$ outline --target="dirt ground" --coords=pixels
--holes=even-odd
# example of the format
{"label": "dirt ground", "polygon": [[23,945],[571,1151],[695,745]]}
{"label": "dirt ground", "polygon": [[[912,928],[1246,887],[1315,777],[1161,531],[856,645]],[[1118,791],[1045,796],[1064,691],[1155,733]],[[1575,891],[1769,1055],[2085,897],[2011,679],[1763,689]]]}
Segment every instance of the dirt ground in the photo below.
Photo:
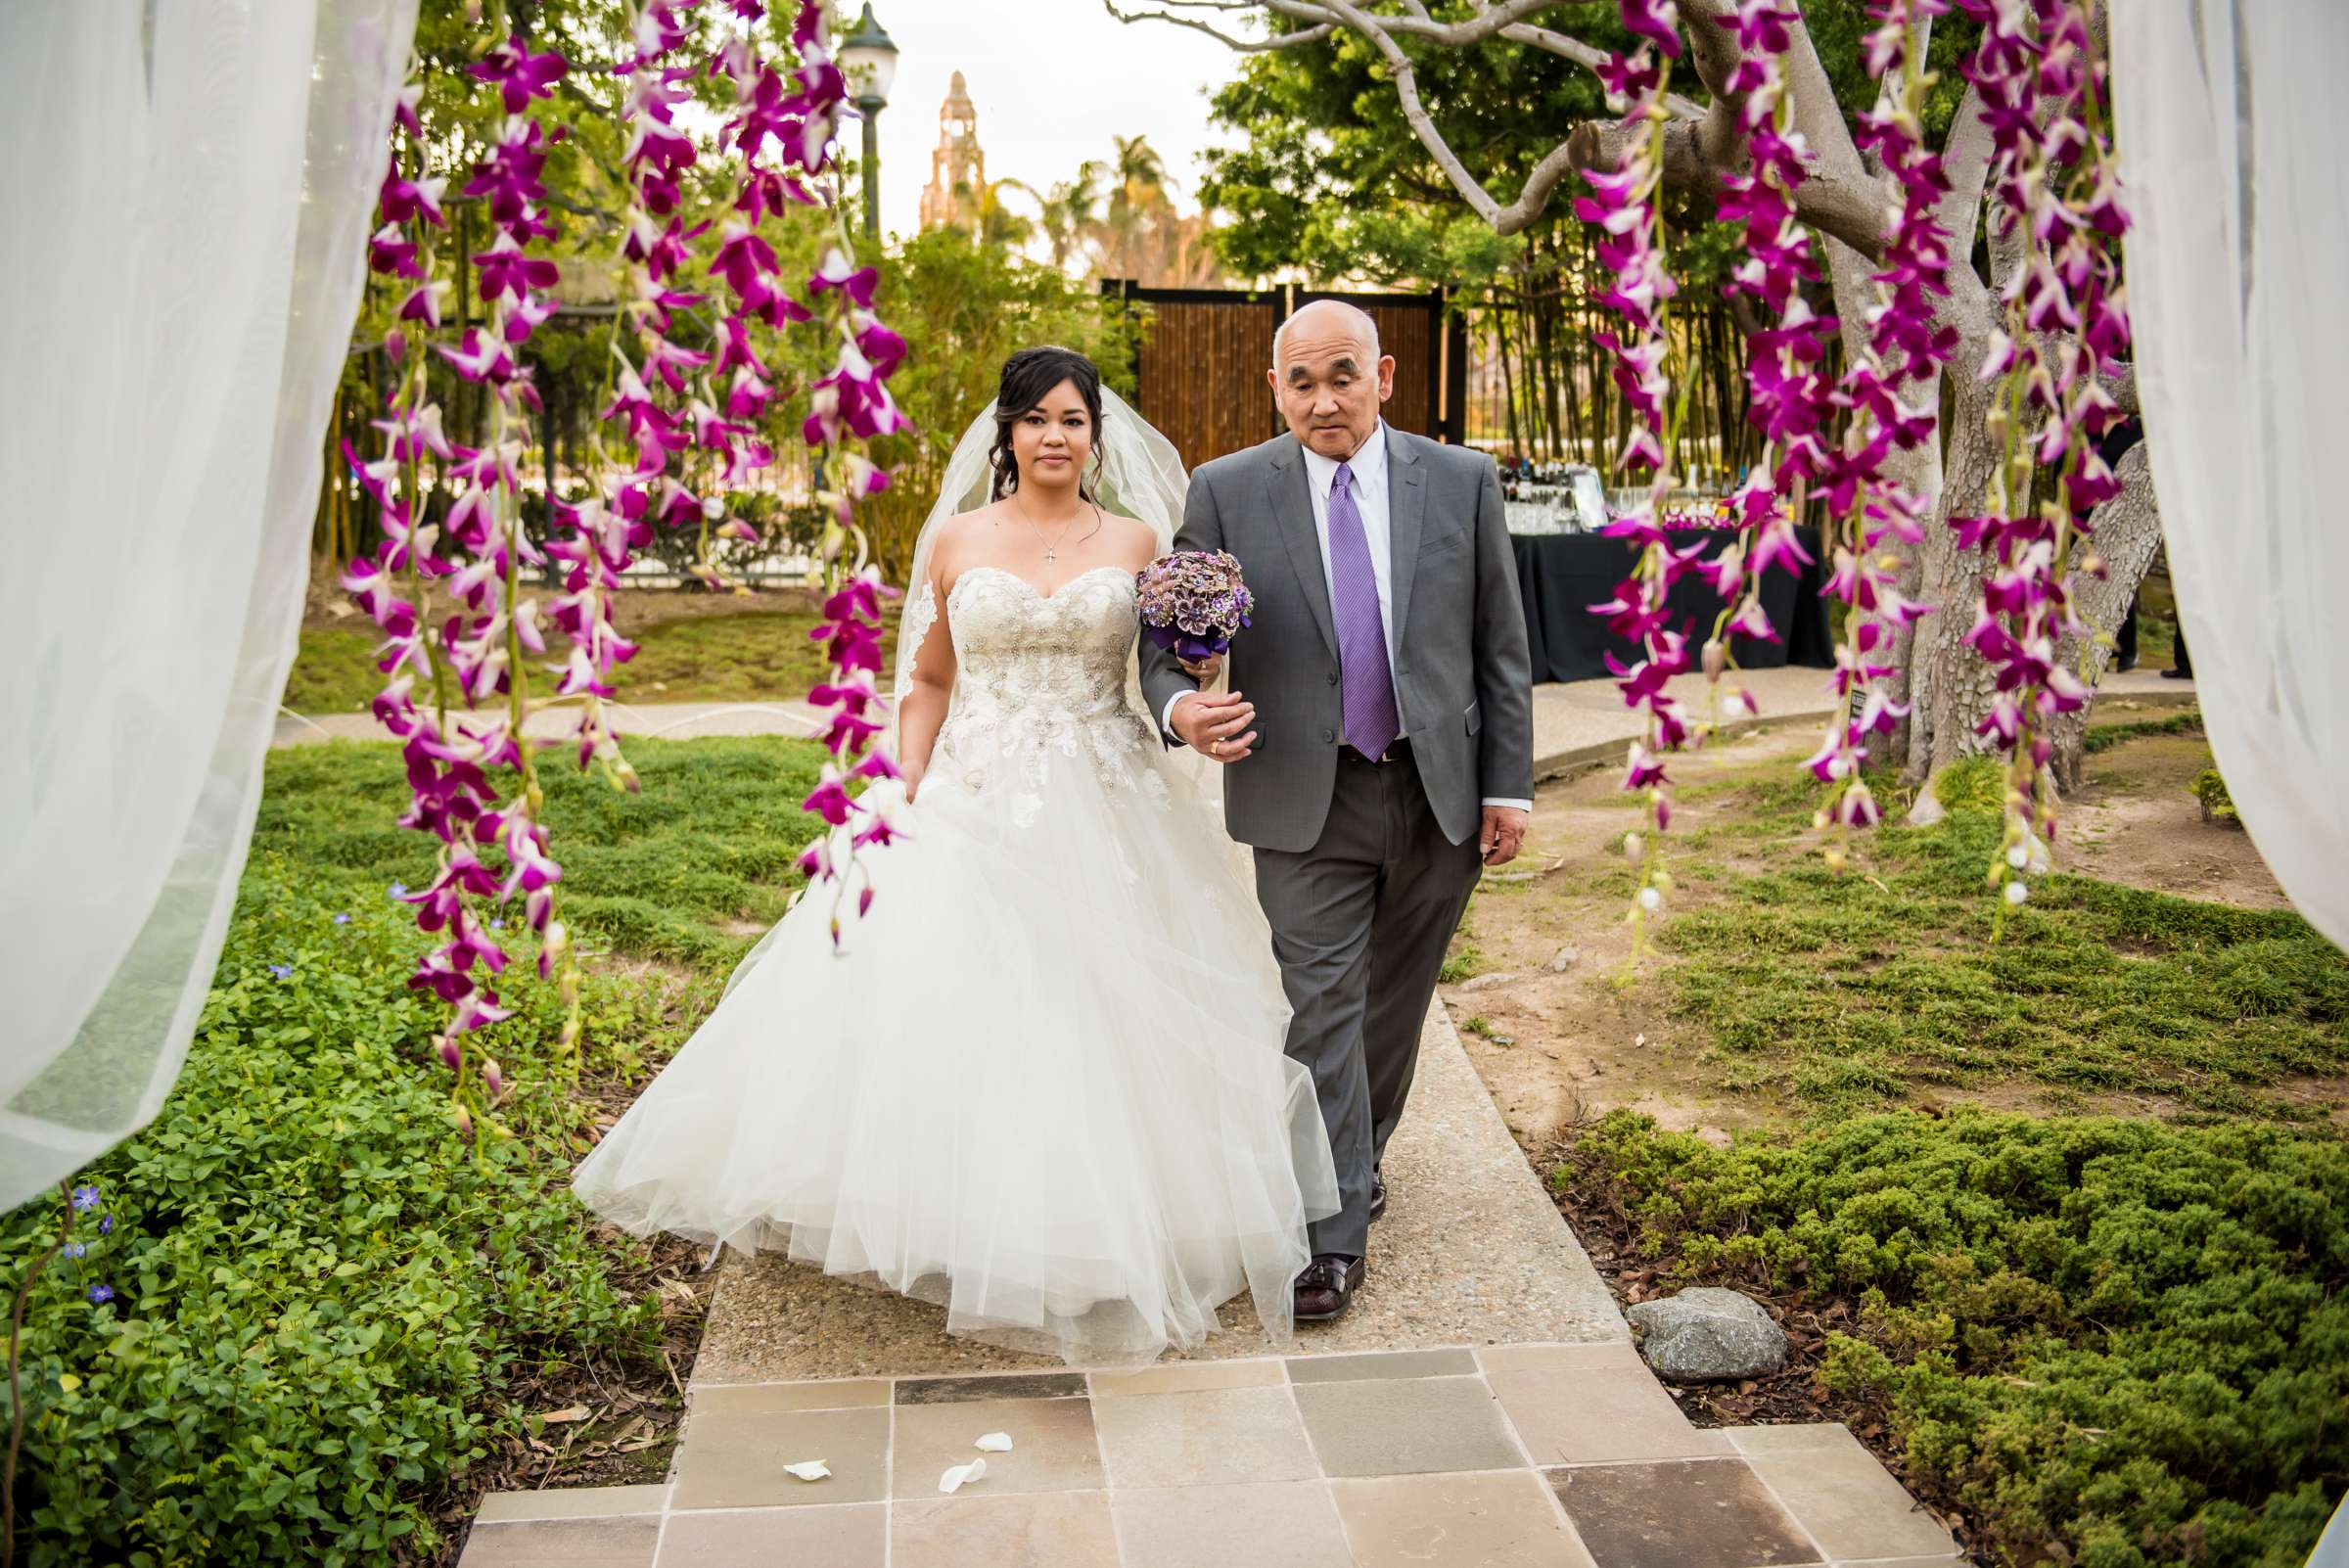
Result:
{"label": "dirt ground", "polygon": [[[1510,868],[1485,877],[1452,950],[1476,950],[1477,974],[1440,989],[1474,1064],[1522,1145],[1543,1147],[1558,1130],[1621,1107],[1644,1111],[1666,1127],[1725,1141],[1731,1130],[1783,1120],[1791,1109],[1770,1094],[1723,1088],[1718,1064],[1706,1061],[1701,1028],[1669,1018],[1650,957],[1630,987],[1619,986],[1633,943],[1621,897],[1583,892],[1598,874],[1620,867],[1620,836],[1636,822],[1610,767],[1543,785],[1538,792],[1527,850]],[[2261,908],[2287,906],[2280,888],[2242,830],[2206,824],[2188,787],[2208,759],[2200,736],[2146,737],[2088,759],[2088,783],[2069,805],[2058,866],[2140,888]],[[1816,742],[1808,725],[1753,732],[1675,765],[1682,785],[1764,762],[1794,769]],[[2070,1097],[2068,1109],[2160,1115],[2174,1108],[2159,1096],[2119,1093]],[[2030,1084],[1969,1088],[1962,1098],[1997,1109],[2046,1110]],[[1675,837],[1701,827],[1718,805],[1682,801],[1674,817]],[[1674,904],[1684,909],[1704,895],[1685,885]],[[2309,1086],[2321,1098],[2336,1097],[2342,1085],[2326,1082]]]}
{"label": "dirt ground", "polygon": [[[1539,787],[1526,849],[1510,867],[1487,874],[1472,903],[1454,953],[1473,947],[1482,958],[1478,974],[1440,989],[1472,1060],[1518,1139],[1532,1147],[1561,1127],[1622,1107],[1647,1112],[1668,1128],[1726,1135],[1727,1130],[1778,1119],[1784,1108],[1767,1095],[1722,1093],[1693,1031],[1665,1016],[1662,991],[1646,978],[1619,987],[1634,942],[1621,898],[1579,891],[1622,863],[1618,845],[1638,819],[1618,789],[1617,771],[1609,766]],[[1753,732],[1691,758],[1676,769],[1683,783],[1781,756],[1792,766],[1812,745],[1808,727]],[[1695,803],[1675,809],[1675,832],[1693,830],[1707,820],[1707,806]]]}
{"label": "dirt ground", "polygon": [[2253,908],[2286,908],[2289,903],[2247,833],[2238,828],[2205,824],[2190,785],[2210,761],[2206,743],[2199,735],[2148,736],[2089,760],[2088,781],[2071,806],[2067,837],[2059,847],[2058,864],[2082,874],[2173,895]]}

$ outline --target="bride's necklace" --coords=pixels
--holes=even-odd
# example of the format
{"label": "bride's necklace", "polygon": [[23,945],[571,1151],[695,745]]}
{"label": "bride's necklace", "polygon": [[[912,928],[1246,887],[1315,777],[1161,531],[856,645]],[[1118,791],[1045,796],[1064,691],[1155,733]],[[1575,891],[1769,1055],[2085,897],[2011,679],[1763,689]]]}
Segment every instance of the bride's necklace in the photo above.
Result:
{"label": "bride's necklace", "polygon": [[[1044,559],[1047,565],[1056,564],[1058,545],[1081,518],[1081,513],[1070,520],[1045,547]],[[1011,497],[1024,520],[1029,522],[1040,538],[1042,530],[1021,501],[1017,490],[1013,490]]]}

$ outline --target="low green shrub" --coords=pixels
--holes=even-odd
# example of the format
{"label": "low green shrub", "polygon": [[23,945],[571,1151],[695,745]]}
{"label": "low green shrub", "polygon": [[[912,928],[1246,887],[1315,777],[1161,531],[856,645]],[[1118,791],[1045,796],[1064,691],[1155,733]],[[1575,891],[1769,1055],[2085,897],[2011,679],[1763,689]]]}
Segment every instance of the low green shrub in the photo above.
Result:
{"label": "low green shrub", "polygon": [[2240,820],[2224,778],[2216,767],[2202,768],[2190,786],[2200,806],[2204,821],[2227,826],[2240,827]]}
{"label": "low green shrub", "polygon": [[[421,938],[382,884],[327,875],[265,851],[251,865],[183,1073],[157,1120],[79,1177],[98,1186],[113,1232],[97,1238],[95,1210],[74,1226],[89,1255],[52,1268],[34,1291],[22,1359],[27,1422],[17,1492],[22,1561],[35,1568],[232,1563],[374,1564],[412,1559],[431,1550],[430,1495],[519,1420],[503,1391],[556,1361],[647,1354],[657,1346],[658,1306],[616,1285],[617,1263],[566,1189],[578,1112],[552,1044],[561,1018],[549,989],[525,982],[501,988],[518,1016],[481,1036],[517,1084],[500,1113],[515,1132],[477,1161],[447,1122],[446,1074],[425,1056],[440,1008],[404,985]],[[665,1016],[652,987],[590,973],[585,990],[590,1038],[629,1053],[670,1045],[680,1025]],[[0,1264],[11,1283],[57,1233],[54,1200],[0,1219]],[[527,942],[513,944],[517,981],[535,955]],[[86,1299],[94,1283],[115,1292],[102,1306]]]}
{"label": "low green shrub", "polygon": [[2192,1563],[2215,1568],[2298,1568],[2349,1480],[2349,1148],[2337,1135],[2236,1123],[2189,1126],[2117,1119],[1903,1113],[1857,1119],[1821,1130],[1747,1135],[1725,1149],[1619,1110],[1579,1138],[1554,1179],[1593,1207],[1622,1205],[1645,1251],[1683,1281],[1753,1286],[1854,1307],[1858,1332],[1830,1334],[1819,1376],[1835,1395],[1882,1414],[1907,1451],[1912,1484],[1964,1511],[1973,1546],[2008,1563],[2071,1562],[2089,1568]]}
{"label": "low green shrub", "polygon": [[2203,725],[2198,709],[2189,708],[2158,718],[2093,723],[2086,730],[2083,743],[2085,754],[2094,755],[2112,749],[2132,740],[2149,736],[2187,734],[2201,734]]}

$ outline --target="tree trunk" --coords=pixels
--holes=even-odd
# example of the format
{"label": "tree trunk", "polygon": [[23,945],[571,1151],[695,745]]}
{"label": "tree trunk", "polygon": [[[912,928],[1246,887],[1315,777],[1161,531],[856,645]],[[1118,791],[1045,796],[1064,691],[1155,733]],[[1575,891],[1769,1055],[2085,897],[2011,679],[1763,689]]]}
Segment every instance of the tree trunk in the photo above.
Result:
{"label": "tree trunk", "polygon": [[1958,385],[1946,439],[1946,484],[1930,515],[1918,572],[1919,597],[1936,609],[1915,627],[1907,661],[1895,680],[1896,697],[1911,704],[1904,777],[1917,783],[1951,761],[1985,749],[1973,726],[1987,711],[1996,686],[1994,670],[1962,638],[1971,626],[1986,562],[1983,551],[1958,549],[1947,519],[1981,505],[1987,484],[2004,453],[1987,429],[1986,416],[1999,389],[1967,380]]}
{"label": "tree trunk", "polygon": [[[2104,563],[2102,577],[2075,576],[2073,594],[2076,614],[2089,629],[2089,637],[2068,636],[2058,649],[2058,665],[2075,669],[2092,688],[2099,682],[2113,653],[2113,639],[2162,540],[2147,445],[2142,439],[2122,456],[2114,471],[2124,486],[2121,492],[2099,506],[2091,517],[2093,550]],[[2050,764],[2059,789],[2068,793],[2079,786],[2090,707],[2056,716],[2049,728],[2054,749]]]}
{"label": "tree trunk", "polygon": [[1502,313],[1497,310],[1493,315],[1492,334],[1501,377],[1506,435],[1509,449],[1516,457],[1527,458],[1532,455],[1531,449],[1521,437],[1516,398],[1515,382],[1508,346],[1508,335]]}

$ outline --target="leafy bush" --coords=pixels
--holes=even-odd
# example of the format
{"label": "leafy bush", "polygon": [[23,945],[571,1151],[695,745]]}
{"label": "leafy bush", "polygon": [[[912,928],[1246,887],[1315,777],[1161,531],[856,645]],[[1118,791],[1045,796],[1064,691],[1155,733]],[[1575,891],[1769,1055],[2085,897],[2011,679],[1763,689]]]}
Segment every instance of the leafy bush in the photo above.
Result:
{"label": "leafy bush", "polygon": [[2192,790],[2200,805],[2203,820],[2225,826],[2240,827],[2240,821],[2224,779],[2216,766],[2203,768],[2193,781]]}
{"label": "leafy bush", "polygon": [[2282,1568],[2303,1561],[2349,1476],[2349,1151],[2337,1136],[2232,1123],[2195,1127],[2101,1118],[1897,1114],[1855,1120],[1816,1132],[1746,1136],[1726,1150],[1616,1111],[1582,1137],[1555,1177],[1594,1204],[1625,1204],[1653,1255],[1685,1280],[1759,1286],[1856,1305],[1860,1333],[1831,1335],[1819,1375],[1834,1393],[1881,1410],[1907,1448],[1911,1482],[1965,1511],[1977,1545],[2013,1564],[2060,1560],[2096,1568],[2174,1563]]}
{"label": "leafy bush", "polygon": [[[115,1228],[76,1268],[53,1267],[28,1311],[23,1360],[28,1419],[17,1497],[27,1564],[383,1563],[426,1550],[432,1531],[423,1501],[518,1417],[500,1407],[500,1389],[555,1360],[643,1354],[656,1343],[657,1304],[625,1298],[613,1279],[616,1263],[566,1189],[576,1112],[551,1046],[560,1019],[548,987],[507,986],[519,1016],[484,1037],[519,1084],[504,1112],[517,1136],[488,1146],[480,1166],[446,1121],[445,1075],[424,1057],[439,1009],[403,985],[419,937],[377,881],[361,902],[352,883],[264,853],[251,867],[183,1075],[156,1122],[82,1176],[100,1186]],[[675,1034],[646,988],[592,974],[585,989],[592,1039],[659,1045]],[[12,1280],[55,1235],[55,1202],[0,1219],[0,1259]],[[112,1285],[114,1300],[93,1307],[83,1293],[93,1280]]]}

